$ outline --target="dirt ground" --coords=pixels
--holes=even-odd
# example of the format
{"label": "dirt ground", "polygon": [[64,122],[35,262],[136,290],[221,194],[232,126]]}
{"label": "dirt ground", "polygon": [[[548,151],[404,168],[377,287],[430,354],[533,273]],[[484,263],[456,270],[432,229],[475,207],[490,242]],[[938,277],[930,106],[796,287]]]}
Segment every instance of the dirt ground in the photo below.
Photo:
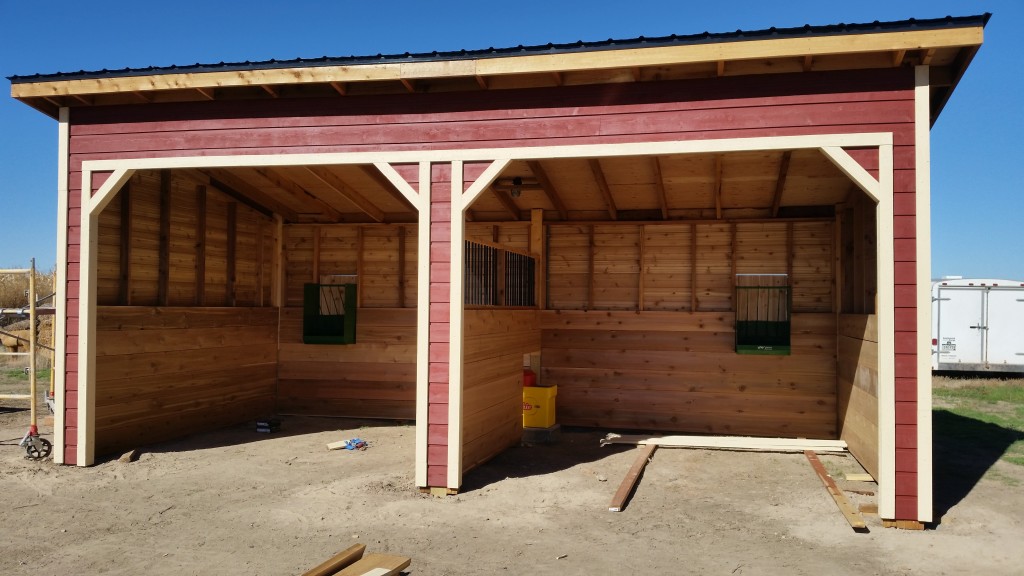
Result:
{"label": "dirt ground", "polygon": [[[27,411],[0,407],[0,575],[127,574],[291,575],[300,573],[355,542],[366,543],[368,550],[411,556],[410,575],[543,574],[853,574],[1024,574],[1024,467],[997,460],[967,470],[957,462],[937,462],[936,500],[941,517],[938,525],[924,532],[883,529],[877,516],[866,515],[870,534],[853,533],[802,454],[771,454],[671,449],[657,451],[628,507],[621,513],[608,512],[608,504],[635,456],[635,447],[598,447],[603,430],[566,430],[557,444],[517,447],[467,475],[461,494],[437,499],[413,489],[413,426],[321,418],[284,418],[282,432],[263,436],[250,423],[147,448],[133,464],[110,459],[86,470],[27,460],[17,444],[27,428]],[[875,485],[842,480],[843,473],[862,471],[850,456],[820,457],[842,488],[874,493]],[[326,451],[326,443],[355,437],[369,441],[365,452]],[[855,505],[875,503],[873,495],[849,494]],[[956,483],[942,480],[953,467],[960,471]]]}

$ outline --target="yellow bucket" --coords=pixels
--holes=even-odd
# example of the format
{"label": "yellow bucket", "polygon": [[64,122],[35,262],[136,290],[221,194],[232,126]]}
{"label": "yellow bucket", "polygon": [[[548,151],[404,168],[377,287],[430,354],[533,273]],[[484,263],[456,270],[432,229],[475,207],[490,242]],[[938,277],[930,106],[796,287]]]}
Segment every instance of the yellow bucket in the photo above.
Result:
{"label": "yellow bucket", "polygon": [[557,394],[557,387],[523,387],[523,427],[548,428],[555,424],[555,398]]}

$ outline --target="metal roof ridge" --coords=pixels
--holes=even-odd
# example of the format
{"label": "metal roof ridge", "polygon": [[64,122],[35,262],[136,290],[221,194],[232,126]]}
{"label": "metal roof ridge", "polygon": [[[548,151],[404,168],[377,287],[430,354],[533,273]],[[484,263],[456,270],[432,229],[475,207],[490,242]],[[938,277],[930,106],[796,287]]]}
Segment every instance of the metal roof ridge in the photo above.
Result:
{"label": "metal roof ridge", "polygon": [[766,29],[747,31],[739,29],[733,32],[706,32],[694,34],[636,38],[566,43],[479,49],[396,54],[307,58],[298,58],[283,60],[273,59],[254,62],[246,62],[158,66],[112,70],[85,71],[7,76],[11,84],[76,79],[90,79],[183,73],[194,73],[336,66],[480,59],[578,52],[588,52],[662,46],[692,45],[812,36],[818,37],[856,33],[873,33],[967,27],[987,24],[992,14],[987,12],[979,15],[935,18],[863,23],[843,23],[782,28],[771,27]]}

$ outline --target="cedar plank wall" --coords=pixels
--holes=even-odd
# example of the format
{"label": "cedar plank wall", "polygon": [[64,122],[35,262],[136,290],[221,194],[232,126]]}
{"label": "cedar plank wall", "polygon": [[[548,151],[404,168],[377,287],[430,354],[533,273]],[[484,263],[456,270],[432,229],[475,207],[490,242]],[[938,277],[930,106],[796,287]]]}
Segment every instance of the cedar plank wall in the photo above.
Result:
{"label": "cedar plank wall", "polygon": [[518,444],[522,439],[523,407],[523,355],[541,350],[539,316],[538,310],[471,309],[465,311],[464,327],[463,410],[463,470],[468,470],[484,462],[507,448]]}
{"label": "cedar plank wall", "polygon": [[[288,225],[284,226],[285,274],[285,306],[282,311],[279,352],[278,412],[286,414],[402,419],[415,419],[416,335],[416,317],[417,225],[358,225],[338,224],[334,225]],[[354,275],[361,270],[358,281],[360,306],[358,310],[356,343],[349,345],[311,345],[302,343],[303,284],[328,275]],[[399,263],[399,234],[405,235],[405,295],[401,293]]]}
{"label": "cedar plank wall", "polygon": [[233,424],[269,414],[273,411],[276,364],[277,310],[272,308],[215,308],[124,306],[100,306],[97,313],[96,414],[96,455],[104,455],[209,429]]}
{"label": "cedar plank wall", "polygon": [[840,437],[847,442],[850,451],[873,477],[878,478],[878,345],[876,316],[872,314],[843,314],[839,316],[838,335],[838,413],[840,428]]}
{"label": "cedar plank wall", "polygon": [[[796,437],[836,438],[835,345],[836,321],[832,309],[833,226],[831,221],[784,223],[613,224],[594,226],[592,248],[589,233],[574,225],[549,225],[549,285],[554,311],[543,312],[542,378],[546,384],[558,385],[558,420],[563,424],[639,429]],[[732,302],[733,268],[738,273],[793,273],[792,356],[737,355],[734,351]],[[793,254],[787,254],[787,235],[793,236]],[[638,287],[645,287],[641,306]],[[698,250],[690,251],[695,237]]]}
{"label": "cedar plank wall", "polygon": [[[896,217],[914,216],[914,181],[913,68],[792,74],[451,94],[416,94],[310,100],[306,99],[73,108],[71,118],[67,299],[67,462],[75,463],[77,396],[77,338],[81,163],[87,159],[154,157],[208,154],[274,154],[323,152],[602,143],[857,132],[893,132],[895,137]],[[897,443],[907,457],[916,457],[915,362],[914,241],[912,228],[900,225],[896,244],[897,364]],[[916,494],[908,488],[897,493],[897,517],[915,518]],[[445,302],[432,283],[432,329],[442,330]],[[432,383],[441,384],[444,363],[432,344]],[[438,179],[436,215],[446,217],[447,192]],[[446,412],[446,393],[432,385],[433,401]],[[446,444],[441,433],[438,422],[431,438]]]}

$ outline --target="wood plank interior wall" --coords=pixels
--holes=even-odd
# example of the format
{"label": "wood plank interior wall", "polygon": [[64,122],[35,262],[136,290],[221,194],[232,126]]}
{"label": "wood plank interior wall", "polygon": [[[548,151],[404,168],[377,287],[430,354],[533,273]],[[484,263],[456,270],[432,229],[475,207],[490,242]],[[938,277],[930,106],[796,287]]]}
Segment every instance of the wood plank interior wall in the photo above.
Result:
{"label": "wood plank interior wall", "polygon": [[794,312],[828,312],[833,310],[833,221],[823,220],[787,222],[708,222],[653,224],[548,224],[547,308],[564,310],[705,311],[729,311],[733,309],[734,274],[790,273]]}
{"label": "wood plank interior wall", "polygon": [[850,200],[838,210],[839,227],[841,236],[840,260],[842,268],[841,309],[842,313],[861,314],[875,314],[877,287],[877,256],[876,239],[877,235],[876,206],[862,192],[856,191],[850,195]]}
{"label": "wood plank interior wall", "polygon": [[850,451],[871,475],[877,478],[879,457],[878,446],[878,340],[876,316],[863,314],[841,314],[838,320],[837,401],[840,438],[846,441]]}
{"label": "wood plank interior wall", "polygon": [[[417,230],[415,225],[342,224],[320,225],[302,225],[284,226],[285,289],[281,320],[279,354],[278,411],[287,414],[402,419],[415,419],[416,337]],[[347,345],[315,345],[302,343],[302,315],[303,285],[332,275],[357,275],[360,305],[357,310],[356,343]]]}
{"label": "wood plank interior wall", "polygon": [[[199,183],[184,172],[139,171],[99,216],[97,285],[98,305],[227,306],[262,306],[270,303],[273,235],[271,219],[213,187]],[[227,234],[231,220],[236,234]]]}
{"label": "wood plank interior wall", "polygon": [[601,311],[542,311],[542,381],[558,386],[557,417],[562,424],[607,428],[791,437],[836,438],[836,316],[828,313],[797,313],[792,315],[792,356],[737,355],[734,351],[733,313],[729,312]]}
{"label": "wood plank interior wall", "polygon": [[275,309],[246,307],[218,308],[129,306],[99,306],[97,314],[96,377],[96,454],[102,455],[224,426],[271,414],[273,409],[276,362],[277,314]]}
{"label": "wood plank interior wall", "polygon": [[463,388],[463,469],[469,470],[511,446],[518,444],[522,436],[522,403],[523,355],[541,350],[539,310],[465,310]]}

